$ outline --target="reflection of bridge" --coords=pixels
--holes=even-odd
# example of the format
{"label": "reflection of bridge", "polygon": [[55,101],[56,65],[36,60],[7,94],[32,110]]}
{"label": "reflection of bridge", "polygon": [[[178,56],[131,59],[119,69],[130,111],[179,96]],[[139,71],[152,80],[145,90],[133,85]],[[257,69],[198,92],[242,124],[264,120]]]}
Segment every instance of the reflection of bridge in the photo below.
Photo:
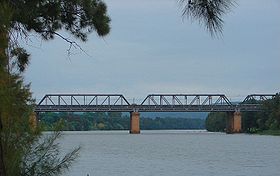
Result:
{"label": "reflection of bridge", "polygon": [[[260,102],[275,96],[275,94],[256,94],[248,95],[241,103],[232,103],[224,94],[152,94],[147,96],[140,105],[134,104],[130,104],[128,100],[123,95],[117,94],[46,94],[36,107],[35,112],[39,113],[42,112],[131,112],[131,126],[130,133],[139,133],[140,131],[139,122],[140,112],[228,112],[229,116],[227,126],[227,132],[241,132],[241,116],[240,112],[251,111],[260,111],[262,108]],[[253,102],[253,104],[245,104],[249,101]]]}

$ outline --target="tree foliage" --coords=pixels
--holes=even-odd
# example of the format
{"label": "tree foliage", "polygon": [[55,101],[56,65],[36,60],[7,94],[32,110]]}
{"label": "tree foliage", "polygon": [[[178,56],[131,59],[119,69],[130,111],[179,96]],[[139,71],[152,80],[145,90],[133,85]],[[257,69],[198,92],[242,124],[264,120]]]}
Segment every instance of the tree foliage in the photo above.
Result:
{"label": "tree foliage", "polygon": [[[242,114],[242,116],[243,130],[247,132],[255,132],[267,130],[280,130],[280,97],[279,92],[276,96],[271,99],[266,100],[262,103],[263,111],[259,112],[247,112]],[[245,102],[248,103],[253,103],[251,102]]]}
{"label": "tree foliage", "polygon": [[77,39],[82,41],[86,41],[89,33],[96,32],[98,36],[104,36],[110,32],[110,19],[107,14],[106,5],[100,0],[27,0],[1,0],[0,3],[0,101],[0,176],[35,175],[57,175],[70,166],[77,154],[78,149],[73,150],[73,152],[66,154],[64,158],[60,159],[57,145],[54,141],[58,138],[59,133],[55,133],[44,140],[38,128],[33,128],[30,122],[30,117],[34,116],[33,112],[34,108],[34,101],[31,95],[30,86],[24,83],[22,74],[29,63],[30,54],[19,44],[19,39],[24,39],[28,40],[30,33],[40,35],[44,40],[49,40],[57,36],[63,39],[71,45],[78,46],[76,42],[65,37],[59,33],[61,30],[68,32]]}
{"label": "tree foliage", "polygon": [[223,20],[222,16],[229,12],[234,5],[235,7],[235,0],[179,0],[180,3],[183,8],[182,15],[194,20],[198,20],[201,24],[205,25],[206,29],[209,31],[212,36],[221,34],[223,29],[224,20]]}
{"label": "tree foliage", "polygon": [[[29,55],[25,49],[18,42],[20,38],[28,40],[30,33],[34,33],[37,34],[46,40],[52,39],[56,36],[60,37],[70,44],[69,50],[74,45],[75,47],[79,47],[76,41],[70,39],[64,36],[59,32],[64,31],[68,32],[73,36],[82,41],[87,41],[89,33],[96,32],[98,36],[102,37],[108,34],[110,30],[110,19],[107,14],[107,8],[104,2],[100,0],[55,0],[51,1],[45,0],[2,0],[0,3],[0,29],[1,37],[6,40],[1,47],[1,53],[6,52],[8,58],[0,60],[0,66],[4,67],[9,65],[12,69],[14,65],[18,65],[18,70],[23,71],[29,62]],[[12,57],[14,61],[12,62]]]}
{"label": "tree foliage", "polygon": [[58,146],[55,142],[59,136],[59,132],[57,131],[48,136],[42,135],[39,128],[34,126],[31,120],[34,115],[33,111],[34,107],[34,101],[31,96],[29,85],[24,85],[22,77],[19,75],[12,75],[5,72],[0,75],[1,79],[0,86],[0,95],[1,99],[0,104],[1,129],[0,133],[1,137],[1,170],[1,176],[17,176],[36,175],[40,176],[45,175],[57,175],[69,167],[73,162],[77,155],[79,148],[72,151],[64,156],[58,155],[59,151]]}
{"label": "tree foliage", "polygon": [[[242,130],[245,132],[249,133],[253,133],[268,130],[280,130],[280,95],[276,93],[276,96],[271,99],[266,100],[261,102],[254,100],[247,101],[246,104],[254,104],[258,103],[262,104],[262,108],[263,110],[259,112],[242,112]],[[210,113],[207,118],[206,121],[206,129],[209,131],[224,131],[224,130],[226,126],[226,120],[227,114],[225,113]]]}
{"label": "tree foliage", "polygon": [[2,162],[5,163],[6,173],[8,175],[20,175],[20,164],[26,148],[28,148],[30,144],[34,139],[37,134],[37,132],[33,130],[29,124],[29,116],[32,112],[32,101],[31,94],[29,90],[29,86],[23,85],[22,79],[18,76],[13,75],[1,74],[0,92],[1,102],[0,100],[1,134],[1,146],[3,154]]}
{"label": "tree foliage", "polygon": [[211,112],[213,113],[209,113],[207,117],[205,122],[205,126],[207,130],[207,131],[216,132],[224,132],[226,127],[226,120],[227,114],[223,112],[213,112],[215,113]]}
{"label": "tree foliage", "polygon": [[100,36],[104,36],[109,33],[110,29],[109,23],[111,19],[106,15],[107,8],[104,2],[100,0],[51,0],[53,1],[45,0],[11,0],[7,1],[12,10],[12,16],[10,21],[12,29],[17,33],[22,33],[26,34],[28,32],[34,31],[42,36],[45,40],[53,39],[55,35],[59,34],[56,32],[63,29],[70,32],[74,36],[83,41],[87,41],[87,35],[94,31]]}
{"label": "tree foliage", "polygon": [[55,176],[61,174],[66,168],[67,170],[75,160],[78,155],[79,150],[80,148],[79,147],[68,153],[64,156],[61,158],[60,156],[61,154],[58,143],[56,142],[61,135],[60,131],[56,131],[50,136],[46,136],[42,138],[40,138],[34,141],[32,147],[28,148],[23,157],[21,165],[21,175],[28,176]]}
{"label": "tree foliage", "polygon": [[[65,122],[63,130],[77,131],[100,130],[129,130],[130,125],[130,121],[129,117],[118,112],[111,112],[109,113],[65,113],[42,113],[40,116],[40,121],[44,126],[46,130],[52,130],[55,123],[61,120]],[[202,119],[188,118],[180,118],[172,117],[174,118],[169,117],[163,118],[158,117],[156,118],[148,118],[140,117],[140,123],[141,129],[146,130],[174,129],[205,129],[204,123],[206,122]]]}

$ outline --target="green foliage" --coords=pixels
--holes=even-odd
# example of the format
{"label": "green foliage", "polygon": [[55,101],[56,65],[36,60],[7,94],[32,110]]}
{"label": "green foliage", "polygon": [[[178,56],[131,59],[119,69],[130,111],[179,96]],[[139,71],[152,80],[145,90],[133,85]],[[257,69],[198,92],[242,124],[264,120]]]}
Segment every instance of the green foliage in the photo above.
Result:
{"label": "green foliage", "polygon": [[30,1],[20,0],[16,1],[12,0],[1,0],[0,5],[0,66],[6,69],[9,73],[18,71],[23,72],[28,64],[30,54],[19,44],[18,39],[20,38],[29,40],[28,39],[30,32],[34,32],[41,36],[43,39],[48,40],[52,39],[56,36],[60,37],[70,44],[70,49],[72,45],[79,46],[76,42],[65,37],[58,32],[62,30],[69,32],[73,36],[82,41],[86,41],[90,33],[95,32],[100,36],[104,36],[108,34],[110,30],[110,19],[107,14],[107,8],[104,2],[100,0],[56,0],[52,1],[44,0],[28,0]]}
{"label": "green foliage", "polygon": [[206,28],[210,33],[213,37],[213,35],[222,33],[222,29],[224,21],[223,22],[222,16],[224,15],[231,10],[231,9],[235,4],[235,0],[179,0],[180,3],[183,8],[183,16],[186,16],[192,19],[198,20],[198,21],[206,26]]}
{"label": "green foliage", "polygon": [[[246,104],[251,104],[262,103],[262,109],[264,109],[260,112],[242,112],[242,129],[244,132],[251,133],[255,133],[274,134],[274,130],[276,135],[280,129],[280,95],[276,94],[274,98],[266,100],[262,102],[258,102],[255,100],[251,100],[246,102]],[[206,121],[206,129],[209,131],[224,131],[224,130],[226,126],[226,118],[227,114],[225,113],[210,113],[207,118]]]}
{"label": "green foliage", "polygon": [[54,126],[55,123],[61,120],[65,123],[64,124],[63,130],[78,131],[99,130],[120,130],[129,129],[129,118],[127,117],[122,117],[122,113],[107,113],[99,112],[97,113],[82,113],[84,114],[78,113],[41,113],[40,116],[40,122],[46,131],[47,130],[53,130]]}
{"label": "green foliage", "polygon": [[204,129],[205,127],[204,125],[205,121],[201,119],[183,118],[172,118],[168,117],[164,118],[156,117],[155,119],[147,118],[142,118],[140,119],[140,123],[141,129],[146,130],[153,130],[172,129]]}
{"label": "green foliage", "polygon": [[[10,176],[31,175],[29,176],[40,175],[57,175],[69,167],[77,156],[79,148],[75,149],[71,152],[60,158],[62,156],[59,151],[58,144],[55,142],[61,134],[57,131],[58,127],[56,127],[54,134],[48,135],[41,135],[40,129],[33,126],[30,122],[30,118],[33,114],[33,108],[34,102],[31,96],[29,85],[24,85],[22,77],[18,75],[10,75],[6,73],[0,75],[1,79],[0,86],[0,99],[1,97],[0,105],[1,129],[0,133],[1,137],[1,148],[3,155],[2,157],[5,169],[5,175]],[[0,176],[4,175],[2,172]]]}
{"label": "green foliage", "polygon": [[267,130],[259,131],[258,134],[263,135],[269,135],[280,136],[280,130],[279,129],[277,130]]}
{"label": "green foliage", "polygon": [[[58,121],[61,120],[65,122],[64,130],[78,131],[97,130],[129,130],[130,120],[128,116],[122,116],[122,114],[118,112],[112,112],[108,113],[82,113],[84,114],[78,113],[40,113],[40,122],[45,128],[45,130],[53,130],[53,124]],[[200,119],[178,118],[160,118],[158,117],[154,119],[150,118],[146,118],[140,117],[140,123],[141,129],[146,130],[169,129],[204,129],[204,120]]]}
{"label": "green foliage", "polygon": [[88,40],[87,39],[87,35],[95,30],[99,36],[103,36],[109,33],[110,29],[109,23],[110,19],[107,15],[107,8],[104,2],[100,0],[55,0],[51,1],[45,0],[27,0],[29,1],[21,0],[16,1],[10,0],[6,1],[13,10],[12,20],[10,21],[11,25],[11,28],[17,32],[26,33],[32,31],[34,31],[42,36],[45,40],[53,39],[57,33],[55,32],[63,29],[70,32],[74,36],[84,41]]}
{"label": "green foliage", "polygon": [[[262,107],[263,107],[263,111],[259,112],[250,112],[242,113],[242,120],[243,130],[246,132],[252,133],[269,130],[279,130],[280,128],[280,97],[278,93],[274,98],[270,99],[264,101]],[[251,102],[245,102],[248,103],[253,103]]]}
{"label": "green foliage", "polygon": [[33,145],[29,148],[26,151],[21,164],[21,175],[28,176],[51,176],[60,175],[65,169],[69,169],[69,166],[74,162],[78,155],[80,148],[77,148],[70,152],[65,155],[64,157],[60,158],[61,152],[60,152],[58,143],[56,143],[57,139],[62,135],[59,131],[55,131],[54,133],[50,135],[46,135],[40,138],[33,142]]}
{"label": "green foliage", "polygon": [[215,113],[211,112],[213,113],[209,113],[206,119],[205,126],[208,131],[215,132],[221,132],[225,131],[226,125],[226,120],[227,114],[223,112],[213,112]]}
{"label": "green foliage", "polygon": [[4,154],[3,157],[3,162],[5,163],[6,173],[8,176],[13,175],[15,176],[20,174],[20,165],[24,154],[26,149],[29,148],[31,142],[35,139],[38,134],[38,131],[31,128],[29,124],[29,118],[32,112],[33,105],[32,107],[33,102],[29,88],[29,86],[25,86],[20,76],[6,74],[2,73],[1,76],[1,80],[4,81],[0,83],[0,95],[1,99],[0,104],[0,113],[1,129],[0,133],[1,137],[1,147]]}
{"label": "green foliage", "polygon": [[43,140],[39,129],[35,128],[30,125],[30,117],[33,116],[34,102],[31,96],[30,86],[23,83],[22,73],[28,65],[30,56],[24,48],[19,45],[18,38],[28,38],[30,32],[35,32],[46,40],[52,39],[56,36],[60,37],[71,45],[77,43],[64,37],[57,32],[63,30],[68,32],[78,39],[86,42],[88,34],[94,31],[100,36],[104,36],[110,32],[110,19],[107,15],[107,9],[105,4],[100,0],[56,0],[52,1],[44,0],[1,0],[0,5],[0,93],[0,175],[14,176],[21,175],[59,175],[64,169],[69,167],[77,155],[78,148],[60,160],[58,146],[53,142],[59,137],[58,132],[50,136]]}
{"label": "green foliage", "polygon": [[12,67],[17,66],[17,67],[19,71],[19,72],[23,72],[29,63],[29,58],[30,54],[28,54],[26,50],[20,47],[16,47],[11,50],[11,54],[10,57],[12,58],[16,58],[12,61],[11,65]]}

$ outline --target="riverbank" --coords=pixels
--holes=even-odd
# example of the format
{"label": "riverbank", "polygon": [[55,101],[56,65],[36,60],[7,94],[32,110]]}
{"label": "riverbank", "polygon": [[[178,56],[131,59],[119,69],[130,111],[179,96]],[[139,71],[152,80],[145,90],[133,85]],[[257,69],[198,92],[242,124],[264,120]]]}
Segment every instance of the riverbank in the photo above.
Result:
{"label": "riverbank", "polygon": [[260,131],[255,134],[263,135],[267,135],[280,136],[280,130],[263,130],[265,131]]}

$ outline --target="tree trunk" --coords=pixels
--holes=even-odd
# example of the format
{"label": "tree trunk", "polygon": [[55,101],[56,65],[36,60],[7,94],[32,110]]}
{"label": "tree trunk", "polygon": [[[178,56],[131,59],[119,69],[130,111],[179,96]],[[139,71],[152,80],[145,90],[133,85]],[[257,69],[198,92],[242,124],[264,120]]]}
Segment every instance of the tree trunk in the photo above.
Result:
{"label": "tree trunk", "polygon": [[[6,52],[5,52],[8,46],[8,36],[7,31],[4,29],[0,28],[0,89],[1,93],[5,86],[5,73],[6,67],[8,62]],[[2,120],[2,113],[0,108],[0,176],[6,176],[6,172],[4,161],[4,157],[3,146],[2,141],[3,143],[2,134],[3,127]],[[3,94],[0,94],[0,102],[1,100],[3,104]]]}
{"label": "tree trunk", "polygon": [[4,176],[6,175],[5,170],[4,160],[4,156],[2,142],[2,124],[1,111],[0,113],[0,176]]}

